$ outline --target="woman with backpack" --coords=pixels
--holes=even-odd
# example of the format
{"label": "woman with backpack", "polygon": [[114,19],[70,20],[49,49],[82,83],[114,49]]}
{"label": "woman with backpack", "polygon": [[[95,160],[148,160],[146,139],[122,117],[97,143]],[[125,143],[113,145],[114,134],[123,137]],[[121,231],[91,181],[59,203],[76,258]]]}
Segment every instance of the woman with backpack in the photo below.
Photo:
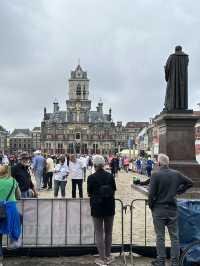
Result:
{"label": "woman with backpack", "polygon": [[9,236],[10,240],[10,244],[9,247],[10,249],[19,247],[19,239],[21,230],[20,215],[17,209],[16,202],[16,200],[19,200],[21,195],[18,185],[17,181],[13,178],[8,175],[8,166],[4,165],[0,167],[0,266],[4,265],[3,264],[3,257],[2,238],[4,234]]}
{"label": "woman with backpack", "polygon": [[95,260],[95,264],[101,266],[110,264],[113,260],[111,256],[112,236],[113,224],[115,212],[115,201],[114,196],[116,188],[115,180],[112,175],[104,170],[105,160],[101,155],[95,155],[93,161],[96,172],[88,177],[87,183],[87,187],[88,195],[90,198],[91,214],[93,218],[94,224],[95,235],[97,248],[99,253],[99,258]]}

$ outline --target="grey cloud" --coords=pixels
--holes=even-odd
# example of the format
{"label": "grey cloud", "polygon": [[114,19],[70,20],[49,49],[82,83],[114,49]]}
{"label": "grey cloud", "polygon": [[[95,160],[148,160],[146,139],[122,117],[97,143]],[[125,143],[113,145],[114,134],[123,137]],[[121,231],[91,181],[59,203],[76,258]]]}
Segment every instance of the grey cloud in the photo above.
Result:
{"label": "grey cloud", "polygon": [[188,1],[180,0],[175,1],[145,0],[130,1],[126,0],[111,1],[103,0],[58,0],[54,1],[42,0],[32,1],[18,0],[0,1],[0,34],[1,38],[0,61],[0,84],[1,102],[0,123],[9,129],[16,127],[32,127],[40,124],[44,105],[50,110],[55,96],[61,102],[61,106],[64,110],[67,96],[67,82],[71,69],[75,68],[79,58],[84,69],[88,71],[91,82],[90,96],[93,101],[94,109],[99,97],[103,99],[106,111],[111,106],[113,110],[114,120],[130,121],[135,120],[145,120],[160,112],[163,106],[166,85],[164,79],[163,67],[169,54],[173,52],[174,46],[179,43],[183,45],[184,49],[190,56],[189,74],[190,96],[190,106],[194,107],[200,99],[200,93],[199,66],[200,62],[199,47],[200,38],[197,32],[200,25],[199,13],[200,3],[192,4]]}

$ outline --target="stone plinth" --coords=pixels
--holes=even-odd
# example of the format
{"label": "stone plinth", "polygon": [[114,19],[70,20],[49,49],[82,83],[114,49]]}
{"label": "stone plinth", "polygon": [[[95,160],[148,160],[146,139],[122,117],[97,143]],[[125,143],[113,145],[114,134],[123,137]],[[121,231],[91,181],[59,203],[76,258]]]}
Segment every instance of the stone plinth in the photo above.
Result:
{"label": "stone plinth", "polygon": [[195,145],[195,125],[199,117],[194,115],[192,111],[187,111],[180,113],[161,113],[159,117],[156,120],[159,127],[159,153],[163,153],[168,155],[170,159],[170,168],[176,169],[180,171],[189,177],[192,178],[195,183],[195,186],[200,187],[200,165],[196,162]]}

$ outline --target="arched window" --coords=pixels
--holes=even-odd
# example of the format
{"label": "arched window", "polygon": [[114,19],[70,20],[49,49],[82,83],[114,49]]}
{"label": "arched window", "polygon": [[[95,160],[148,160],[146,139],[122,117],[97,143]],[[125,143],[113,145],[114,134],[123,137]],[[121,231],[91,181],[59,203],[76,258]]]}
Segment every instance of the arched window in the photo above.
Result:
{"label": "arched window", "polygon": [[79,83],[77,86],[76,95],[79,96],[81,95],[81,85]]}

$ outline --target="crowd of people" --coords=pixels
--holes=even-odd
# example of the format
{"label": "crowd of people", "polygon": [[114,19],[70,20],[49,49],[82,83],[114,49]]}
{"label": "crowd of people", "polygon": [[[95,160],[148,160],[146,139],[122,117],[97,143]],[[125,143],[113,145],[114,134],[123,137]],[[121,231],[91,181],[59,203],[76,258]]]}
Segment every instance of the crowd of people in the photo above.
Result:
{"label": "crowd of people", "polygon": [[[78,186],[79,197],[83,199],[83,182],[86,181],[86,175],[88,170],[91,173],[95,172],[93,160],[95,155],[80,155],[76,156],[72,155],[43,155],[39,150],[34,152],[32,157],[25,153],[21,153],[19,156],[14,155],[8,156],[0,153],[0,165],[10,165],[11,169],[11,176],[15,178],[19,184],[20,189],[22,194],[22,198],[26,198],[37,197],[42,190],[50,190],[54,189],[54,197],[58,197],[59,190],[61,192],[61,196],[65,198],[65,192],[68,178],[66,177],[70,176],[72,181],[72,198],[76,198],[76,189]],[[118,177],[119,171],[132,172],[136,172],[139,174],[146,174],[149,178],[150,176],[155,163],[150,157],[147,159],[139,157],[135,160],[131,159],[127,156],[121,156],[117,154],[104,157],[105,163],[105,169],[110,170],[112,175],[114,178]]]}
{"label": "crowd of people", "polygon": [[[23,198],[37,197],[41,190],[50,190],[54,189],[54,197],[57,198],[60,190],[61,198],[65,198],[66,188],[68,180],[68,176],[71,176],[72,184],[72,198],[76,198],[76,191],[78,186],[79,197],[83,199],[83,182],[87,180],[87,193],[90,199],[91,215],[93,218],[96,243],[99,254],[99,258],[95,259],[95,264],[101,266],[110,264],[113,260],[111,256],[112,236],[113,223],[115,214],[115,203],[116,179],[118,175],[118,170],[131,171],[135,170],[138,174],[142,174],[142,170],[145,166],[145,171],[149,179],[149,207],[152,212],[153,221],[156,234],[157,259],[151,264],[155,266],[165,266],[165,227],[167,227],[170,235],[171,243],[171,266],[179,266],[179,255],[180,251],[178,231],[176,194],[183,193],[193,185],[190,179],[179,172],[169,168],[169,159],[167,155],[161,154],[158,157],[157,167],[153,170],[155,163],[150,157],[145,160],[138,157],[135,161],[115,155],[105,159],[102,155],[89,156],[85,155],[79,156],[72,155],[50,156],[52,155],[43,156],[40,151],[36,151],[32,159],[25,152],[10,162],[11,170],[9,174],[9,158],[2,160],[0,167],[0,266],[4,265],[1,262],[3,257],[2,246],[2,235],[7,234],[10,238],[10,247],[18,247],[21,228],[20,215],[16,206],[16,200]],[[90,175],[87,178],[87,169]],[[33,183],[33,176],[35,179]],[[109,167],[110,171],[107,171]]]}

